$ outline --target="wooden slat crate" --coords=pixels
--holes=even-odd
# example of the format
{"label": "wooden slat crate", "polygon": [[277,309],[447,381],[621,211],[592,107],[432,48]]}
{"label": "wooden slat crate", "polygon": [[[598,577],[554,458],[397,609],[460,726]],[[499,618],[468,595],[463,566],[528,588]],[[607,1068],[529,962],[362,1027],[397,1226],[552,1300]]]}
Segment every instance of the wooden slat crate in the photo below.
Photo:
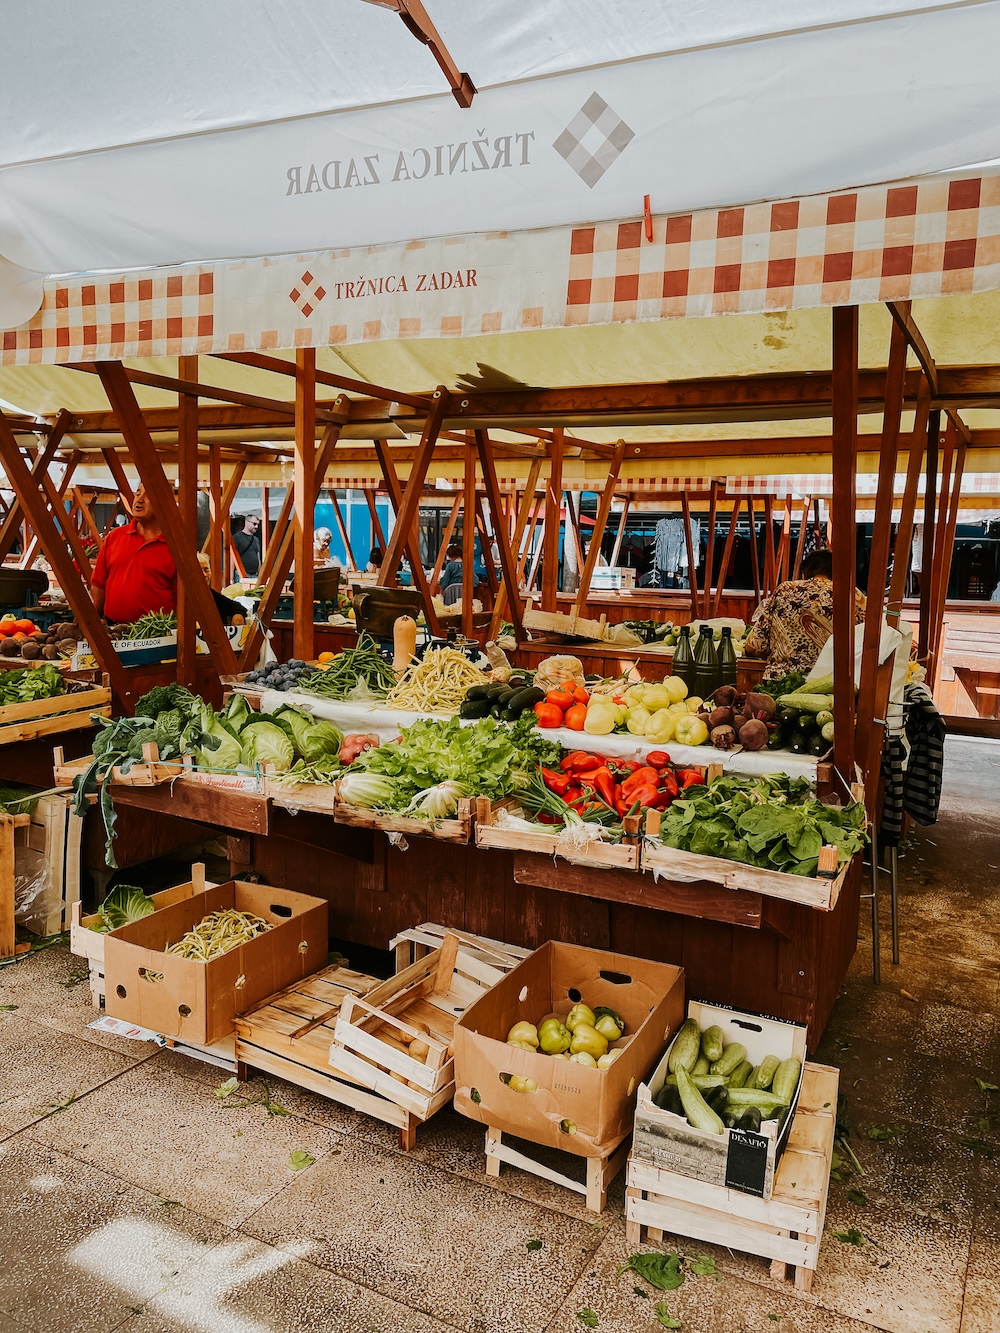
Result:
{"label": "wooden slat crate", "polygon": [[[421,1118],[373,1086],[372,1066],[364,1061],[361,1074],[342,1066],[340,1056],[350,1054],[337,1045],[335,1030],[341,1007],[347,999],[365,995],[383,984],[378,979],[337,964],[314,974],[274,996],[236,1020],[236,1058],[238,1063],[276,1076],[398,1128],[402,1148],[409,1151],[415,1144],[416,1129]],[[391,1080],[393,1088],[401,1086]]]}
{"label": "wooden slat crate", "polygon": [[67,693],[58,696],[21,703],[7,704],[0,708],[0,745],[31,740],[44,736],[93,726],[91,718],[93,714],[111,716],[111,693],[105,676],[101,685],[70,679],[66,681]]}
{"label": "wooden slat crate", "polygon": [[[134,762],[126,773],[119,765],[112,769],[112,781],[123,785],[140,786],[155,786],[175,779],[185,771],[182,759],[160,762],[158,748],[155,743],[147,743],[142,746],[142,760]],[[65,761],[63,748],[58,746],[54,748],[54,781],[56,786],[69,787],[77,776],[87,770],[93,762],[93,754],[70,761]]]}
{"label": "wooden slat crate", "polygon": [[486,1162],[486,1174],[488,1178],[499,1178],[502,1162],[511,1165],[585,1196],[587,1209],[600,1214],[606,1206],[608,1187],[626,1164],[631,1136],[627,1135],[608,1146],[603,1155],[585,1157],[586,1177],[583,1183],[503,1143],[503,1131],[494,1127],[487,1127],[485,1144]]}
{"label": "wooden slat crate", "polygon": [[79,903],[81,883],[81,852],[83,820],[72,812],[72,798],[69,793],[53,792],[41,796],[16,841],[21,841],[26,848],[43,856],[47,881],[40,911],[29,924],[33,932],[45,936],[59,933],[70,921],[75,904]]}
{"label": "wooden slat crate", "polygon": [[[330,1065],[341,1074],[347,1073],[423,1122],[453,1098],[455,1082],[452,1042],[455,1021],[473,1002],[505,976],[503,971],[460,949],[457,936],[448,933],[441,946],[362,997],[350,996],[345,1000],[335,1026],[335,1038],[329,1052]],[[429,1049],[425,1062],[411,1056],[409,1046],[413,1040],[423,1041]]]}
{"label": "wooden slat crate", "polygon": [[14,895],[15,891],[15,831],[28,825],[31,820],[27,814],[2,814],[0,816],[0,959],[13,956],[16,950],[15,937]]}
{"label": "wooden slat crate", "polygon": [[437,820],[425,820],[366,809],[352,805],[341,798],[338,783],[333,806],[335,822],[352,826],[411,836],[427,837],[459,844],[469,844],[472,832],[472,802],[467,799],[460,800],[455,817]]}
{"label": "wooden slat crate", "polygon": [[665,1231],[772,1259],[771,1276],[785,1279],[789,1265],[793,1269],[796,1289],[809,1292],[817,1265],[825,1217],[836,1125],[839,1072],[834,1068],[806,1063],[800,1095],[787,1146],[776,1172],[772,1197],[766,1200],[629,1159],[626,1187],[626,1240],[634,1248],[642,1243],[644,1227],[651,1242],[661,1242]]}
{"label": "wooden slat crate", "polygon": [[398,973],[426,956],[431,951],[440,947],[449,932],[457,937],[462,951],[504,972],[509,971],[533,951],[487,937],[458,930],[433,923],[424,923],[402,931],[389,941],[389,950],[395,954],[395,969]]}
{"label": "wooden slat crate", "polygon": [[274,804],[286,809],[319,813],[333,817],[336,792],[336,784],[325,785],[301,783],[283,783],[266,774],[264,778],[264,791]]}
{"label": "wooden slat crate", "polygon": [[477,846],[527,852],[535,852],[558,857],[573,864],[603,868],[612,868],[636,871],[639,867],[639,849],[635,833],[626,826],[626,840],[619,844],[614,844],[594,838],[581,845],[549,832],[509,827],[497,822],[497,811],[487,798],[478,798],[476,804],[476,818],[475,839]]}
{"label": "wooden slat crate", "polygon": [[[90,928],[100,920],[98,913],[82,916],[82,905],[78,898],[72,905],[70,931],[70,950],[74,955],[88,959],[90,976],[90,990],[94,1007],[101,1008],[104,998],[104,958],[105,934]],[[214,886],[205,879],[205,864],[197,863],[192,866],[192,879],[187,882],[150,895],[158,910]]]}

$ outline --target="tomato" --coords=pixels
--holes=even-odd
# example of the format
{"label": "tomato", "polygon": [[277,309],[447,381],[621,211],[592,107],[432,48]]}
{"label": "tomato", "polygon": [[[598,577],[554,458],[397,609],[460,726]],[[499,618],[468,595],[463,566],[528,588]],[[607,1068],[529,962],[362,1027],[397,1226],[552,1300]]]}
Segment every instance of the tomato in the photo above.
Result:
{"label": "tomato", "polygon": [[590,697],[588,692],[584,687],[576,686],[573,691],[573,697],[575,702],[579,704],[588,704]]}
{"label": "tomato", "polygon": [[587,707],[585,703],[577,702],[572,705],[565,713],[565,725],[572,730],[583,731],[587,715]]}
{"label": "tomato", "polygon": [[20,631],[16,631],[12,636],[15,642],[23,643],[28,641],[28,635]]}
{"label": "tomato", "polygon": [[577,687],[577,684],[575,680],[570,678],[563,681],[559,687],[559,689],[572,694]]}
{"label": "tomato", "polygon": [[570,690],[555,689],[547,692],[545,699],[546,703],[556,706],[564,712],[573,705],[574,701],[573,694]]}
{"label": "tomato", "polygon": [[36,625],[28,619],[20,619],[14,622],[14,629],[19,632],[29,635],[37,631]]}
{"label": "tomato", "polygon": [[537,725],[541,728],[556,728],[563,725],[563,711],[556,705],[546,702],[538,702],[533,708],[537,721]]}
{"label": "tomato", "polygon": [[15,626],[16,622],[13,620],[0,622],[0,637],[11,637],[15,632]]}

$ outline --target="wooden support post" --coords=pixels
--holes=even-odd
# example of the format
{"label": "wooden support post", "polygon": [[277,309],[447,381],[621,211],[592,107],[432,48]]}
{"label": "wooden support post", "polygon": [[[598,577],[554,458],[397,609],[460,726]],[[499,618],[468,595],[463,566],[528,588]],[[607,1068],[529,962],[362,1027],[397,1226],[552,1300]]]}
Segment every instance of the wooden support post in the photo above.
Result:
{"label": "wooden support post", "polygon": [[698,620],[700,613],[700,604],[698,586],[697,559],[699,552],[695,551],[691,528],[691,513],[688,493],[684,491],[681,496],[682,512],[685,534],[685,540],[688,568],[689,591],[691,603],[691,612],[692,620]]}
{"label": "wooden support post", "polygon": [[340,507],[335,488],[325,487],[325,492],[332,506],[339,533],[344,544],[349,569],[357,573],[358,567],[355,559],[349,535]]}
{"label": "wooden support post", "polygon": [[739,515],[742,505],[741,500],[737,497],[734,501],[721,564],[717,578],[717,586],[712,611],[713,616],[718,617],[723,595],[730,568],[733,549],[738,525]]}
{"label": "wooden support post", "polygon": [[808,530],[810,503],[810,498],[806,497],[803,504],[800,522],[800,530],[797,542],[794,562],[790,576],[796,581],[800,578],[806,538]]}
{"label": "wooden support post", "polygon": [[385,537],[377,510],[376,493],[372,488],[366,488],[364,492],[371,519],[371,543],[370,550],[376,547],[384,554],[386,547]]}
{"label": "wooden support post", "polygon": [[703,588],[703,618],[712,617],[712,588],[714,568],[714,554],[718,501],[723,484],[717,479],[712,480],[710,493],[708,532]]}
{"label": "wooden support post", "polygon": [[965,464],[967,447],[965,441],[957,441],[957,451],[946,522],[945,537],[941,554],[937,601],[932,628],[932,647],[927,672],[929,687],[934,690],[938,682],[943,651],[944,619],[951,568],[953,559],[955,534],[961,497],[961,484]]}
{"label": "wooden support post", "polygon": [[293,653],[296,658],[308,661],[314,658],[314,527],[316,499],[321,478],[317,477],[315,348],[303,348],[296,351],[295,402],[295,448],[293,472],[294,506],[293,533],[296,614],[293,629]]}
{"label": "wooden support post", "polygon": [[856,718],[856,753],[862,761],[862,780],[870,794],[870,806],[877,800],[879,764],[882,747],[884,717],[876,711],[876,682],[888,570],[895,482],[907,355],[907,344],[904,332],[896,322],[892,326],[885,397],[867,591],[867,610],[865,619]]}
{"label": "wooden support post", "polygon": [[923,378],[919,390],[913,431],[910,437],[907,472],[895,542],[892,577],[887,602],[887,617],[897,625],[905,593],[911,552],[915,513],[926,442],[931,395],[929,382]]}
{"label": "wooden support post", "polygon": [[[487,498],[493,518],[494,530],[499,552],[503,583],[496,596],[490,627],[490,639],[495,638],[503,611],[504,600],[509,607],[516,638],[520,641],[523,636],[522,610],[520,601],[514,552],[506,527],[501,521],[501,496],[490,439],[485,431],[479,429],[474,433]],[[532,491],[541,460],[533,460],[529,474]],[[515,533],[519,532],[521,517],[519,513],[515,525]]]}
{"label": "wooden support post", "polygon": [[582,568],[579,587],[574,605],[574,615],[582,616],[589,595],[593,574],[601,550],[602,538],[608,523],[617,482],[626,447],[625,440],[619,440],[609,466],[609,474],[598,504],[590,542]]}
{"label": "wooden support post", "polygon": [[213,589],[220,590],[223,585],[224,573],[224,524],[221,469],[221,455],[217,446],[209,445],[209,493],[211,512],[211,520],[207,548],[210,561],[210,582]]}
{"label": "wooden support post", "polygon": [[858,386],[858,309],[854,306],[838,306],[832,311],[833,337],[832,415],[833,422],[832,485],[832,513],[837,536],[833,551],[833,646],[834,668],[834,765],[846,790],[850,790],[855,771],[854,730],[855,529]]}
{"label": "wooden support post", "polygon": [[938,454],[941,441],[940,430],[941,411],[933,408],[928,418],[925,460],[925,477],[923,543],[920,578],[919,617],[919,638],[918,657],[925,662],[930,650],[930,639],[932,612],[931,591],[932,573],[936,553],[935,524],[937,491]]}
{"label": "wooden support post", "polygon": [[[49,465],[55,458],[71,419],[68,412],[61,411],[43,445],[38,449],[30,474],[35,485],[39,484],[41,478],[46,475]],[[24,509],[15,489],[13,500],[0,527],[0,565],[10,552],[19,534],[24,516]]]}
{"label": "wooden support post", "polygon": [[[434,605],[429,583],[424,572],[419,545],[419,523],[413,520],[404,536],[404,540],[414,585],[423,598],[427,624],[432,635],[441,636],[440,624]],[[390,454],[383,440],[374,440],[374,445],[382,470],[395,516],[393,534],[394,539],[398,528],[404,501],[404,494]],[[394,586],[397,561],[389,584],[385,584],[383,580],[389,548],[383,547],[384,558],[378,574],[378,586]],[[423,483],[422,478],[417,485],[417,502],[414,515],[419,516],[419,495],[422,491]],[[407,496],[414,481],[413,466],[407,484]]]}
{"label": "wooden support post", "polygon": [[[496,640],[508,601],[511,612],[511,622],[515,627],[515,635],[520,643],[523,636],[523,625],[520,586],[530,541],[525,546],[525,554],[521,556],[521,548],[530,514],[536,511],[536,488],[542,460],[536,457],[530,464],[527,481],[520,500],[509,545],[511,561],[511,571],[500,590],[494,607],[488,634],[489,641]],[[487,438],[487,451],[492,466],[492,459]],[[492,474],[495,480],[495,467]]]}
{"label": "wooden support post", "polygon": [[[529,590],[533,587],[538,561],[533,558],[534,552],[534,539],[537,526],[544,512],[545,499],[544,495],[533,497],[531,508],[530,519],[523,548],[519,555],[518,569],[519,587],[521,582],[525,580],[529,559],[531,559],[531,577],[526,579],[526,586]],[[539,542],[539,553],[543,544]]]}
{"label": "wooden support post", "polygon": [[[477,490],[475,504],[476,525],[480,535],[488,584],[492,598],[495,599],[499,591],[499,581],[496,566],[493,558],[491,537],[487,527],[481,496]],[[502,512],[495,526],[498,530],[502,525]]]}
{"label": "wooden support post", "polygon": [[462,633],[471,638],[473,627],[474,552],[476,471],[475,454],[472,445],[467,445],[465,449],[463,480],[463,519],[462,542],[463,548],[462,571]]}
{"label": "wooden support post", "polygon": [[584,563],[581,521],[582,492],[566,490],[563,492],[567,518],[566,529],[566,537],[563,550],[563,592],[574,591],[568,576],[570,563],[566,557],[566,542],[572,541],[572,546],[577,580]]}
{"label": "wooden support post", "polygon": [[171,487],[165,475],[153,441],[121,362],[100,362],[98,370],[120,428],[150,499],[178,573],[178,578],[188,585],[198,622],[214,657],[214,665],[221,674],[236,671],[236,660],[218,611],[197,562],[195,548],[188,534],[180,529],[178,512]]}
{"label": "wooden support post", "polygon": [[553,431],[553,437],[550,449],[550,465],[545,497],[541,549],[542,571],[542,587],[541,610],[548,612],[556,612],[559,581],[559,556],[563,486],[562,481],[564,450],[564,429],[557,426]]}
{"label": "wooden support post", "polygon": [[112,689],[130,712],[133,702],[127,674],[113,648],[105,625],[97,611],[61,533],[57,529],[43,491],[25,463],[15,437],[4,414],[0,410],[0,462],[11,486],[20,500],[23,512],[31,521],[76,621],[85,634],[103,670],[108,673]]}
{"label": "wooden support post", "polygon": [[266,555],[270,541],[270,486],[264,485],[261,489],[261,526],[260,530],[261,538],[261,564]]}
{"label": "wooden support post", "polygon": [[99,543],[102,535],[95,521],[87,500],[79,487],[73,486],[71,490],[72,497],[82,520],[84,526],[93,540]]}
{"label": "wooden support post", "polygon": [[943,604],[942,585],[944,581],[944,596],[946,597],[946,575],[950,572],[951,556],[946,547],[951,484],[953,472],[957,458],[957,437],[952,421],[947,419],[943,435],[943,449],[935,526],[936,539],[932,569],[928,646],[928,674],[929,678],[938,646],[937,638],[938,624],[937,610],[939,601]]}
{"label": "wooden support post", "polygon": [[621,551],[631,504],[631,497],[625,496],[609,564],[613,567],[619,567]]}
{"label": "wooden support post", "polygon": [[[423,432],[411,468],[406,489],[398,506],[394,525],[379,573],[379,584],[392,587],[405,549],[410,549],[412,570],[415,584],[426,583],[422,570],[417,534],[418,530],[420,501],[429,466],[441,428],[451,402],[451,395],[442,385],[434,393],[433,405],[427,415]],[[425,608],[429,617],[433,608],[429,605]]]}
{"label": "wooden support post", "polygon": [[782,531],[779,543],[777,557],[777,578],[778,584],[787,581],[789,577],[790,562],[791,528],[793,504],[793,498],[790,494],[786,496],[782,525]]}
{"label": "wooden support post", "polygon": [[772,593],[776,585],[776,563],[774,537],[773,510],[773,497],[769,494],[764,497],[765,554],[764,577],[764,594]]}
{"label": "wooden support post", "polygon": [[[197,544],[198,458],[198,398],[192,394],[179,393],[178,398],[178,504],[181,530],[191,542]],[[177,645],[178,682],[190,688],[194,687],[196,676],[196,617],[193,603],[184,582],[178,579],[178,641]],[[178,359],[178,377],[184,380],[197,380],[198,356],[185,356]]]}
{"label": "wooden support post", "polygon": [[462,506],[462,494],[455,496],[442,539],[429,582],[433,591],[440,591],[439,582],[446,561],[448,548],[452,541],[458,515]]}
{"label": "wooden support post", "polygon": [[[65,468],[63,477],[56,488],[54,505],[57,512],[62,509],[62,502],[81,457],[81,451],[74,451],[65,458]],[[25,542],[19,566],[23,571],[32,567],[40,545],[40,539],[37,531],[32,532],[30,525],[25,517]],[[42,487],[48,497],[50,493],[47,474],[43,474]],[[77,565],[83,576],[90,562],[85,559],[82,565]],[[60,537],[64,535],[64,528],[59,526]]]}
{"label": "wooden support post", "polygon": [[[103,457],[112,475],[127,508],[130,512],[133,498],[133,490],[117,452],[114,447],[109,446],[101,451]],[[180,421],[178,421],[178,430],[180,431]]]}
{"label": "wooden support post", "polygon": [[749,526],[750,552],[755,595],[756,602],[760,603],[762,594],[760,561],[756,529],[756,520],[753,497],[748,493],[746,497]]}

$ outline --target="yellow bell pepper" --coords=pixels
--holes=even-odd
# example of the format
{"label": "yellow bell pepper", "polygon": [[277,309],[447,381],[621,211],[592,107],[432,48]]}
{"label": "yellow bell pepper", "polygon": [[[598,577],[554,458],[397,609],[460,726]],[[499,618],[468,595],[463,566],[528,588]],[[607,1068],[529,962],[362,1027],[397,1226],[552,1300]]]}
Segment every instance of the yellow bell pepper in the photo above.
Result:
{"label": "yellow bell pepper", "polygon": [[691,715],[685,718],[679,718],[676,725],[674,736],[675,740],[680,744],[691,746],[699,746],[705,743],[708,739],[709,734],[707,724],[699,717]]}
{"label": "yellow bell pepper", "polygon": [[564,1052],[569,1048],[572,1037],[570,1030],[556,1018],[549,1018],[542,1022],[538,1030],[539,1045],[541,1050],[546,1053],[552,1055]]}
{"label": "yellow bell pepper", "polygon": [[664,745],[673,739],[677,717],[667,709],[661,709],[651,715],[644,734],[647,741],[656,745]]}
{"label": "yellow bell pepper", "polygon": [[667,711],[673,715],[683,715],[689,712],[685,701],[679,701],[670,704]]}
{"label": "yellow bell pepper", "polygon": [[593,1010],[582,1001],[573,1006],[566,1018],[565,1025],[572,1033],[579,1024],[583,1023],[593,1027],[596,1021],[596,1016]]}
{"label": "yellow bell pepper", "polygon": [[630,686],[625,692],[623,696],[630,707],[644,703],[645,686],[641,684]]}
{"label": "yellow bell pepper", "polygon": [[647,708],[642,705],[635,705],[629,709],[626,719],[626,726],[629,733],[633,735],[644,736],[651,716]]}
{"label": "yellow bell pepper", "polygon": [[616,1041],[623,1035],[624,1025],[619,1017],[611,1013],[602,1013],[593,1027],[610,1042]]}
{"label": "yellow bell pepper", "polygon": [[579,1023],[574,1030],[570,1050],[572,1055],[586,1053],[594,1057],[595,1061],[608,1050],[608,1040],[592,1025],[584,1023]]}
{"label": "yellow bell pepper", "polygon": [[508,1039],[506,1044],[516,1049],[520,1049],[535,1053],[537,1052],[537,1047],[528,1041],[515,1039]]}
{"label": "yellow bell pepper", "polygon": [[597,1061],[592,1055],[586,1052],[580,1051],[570,1056],[571,1062],[594,1068],[597,1068]]}
{"label": "yellow bell pepper", "polygon": [[535,1080],[529,1077],[524,1077],[512,1075],[509,1080],[508,1085],[513,1091],[523,1093],[533,1093],[537,1091],[538,1086]]}
{"label": "yellow bell pepper", "polygon": [[664,679],[663,684],[669,693],[671,702],[680,702],[687,698],[688,688],[684,680],[678,676],[670,675]]}
{"label": "yellow bell pepper", "polygon": [[652,712],[667,707],[672,700],[669,691],[664,684],[657,683],[647,686],[643,700],[644,705]]}
{"label": "yellow bell pepper", "polygon": [[539,1042],[539,1034],[534,1024],[523,1020],[514,1024],[508,1033],[507,1042],[520,1041],[531,1043],[532,1048],[537,1049]]}
{"label": "yellow bell pepper", "polygon": [[694,696],[685,699],[685,705],[689,713],[697,713],[704,701],[701,697]]}
{"label": "yellow bell pepper", "polygon": [[607,1052],[598,1059],[597,1066],[600,1069],[606,1069],[614,1062],[622,1052],[615,1050]]}
{"label": "yellow bell pepper", "polygon": [[589,734],[602,735],[607,735],[613,732],[618,722],[618,710],[615,705],[600,702],[589,705],[584,725],[584,731]]}

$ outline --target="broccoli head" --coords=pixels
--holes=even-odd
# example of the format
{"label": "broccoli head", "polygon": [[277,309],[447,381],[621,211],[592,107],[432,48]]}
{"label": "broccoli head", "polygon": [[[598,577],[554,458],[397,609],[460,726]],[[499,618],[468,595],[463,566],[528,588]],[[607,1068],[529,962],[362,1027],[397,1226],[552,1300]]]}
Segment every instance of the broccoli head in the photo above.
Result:
{"label": "broccoli head", "polygon": [[139,700],[135,708],[135,715],[155,719],[160,713],[178,708],[187,714],[196,701],[200,706],[201,701],[183,686],[174,683],[169,685],[155,687]]}

